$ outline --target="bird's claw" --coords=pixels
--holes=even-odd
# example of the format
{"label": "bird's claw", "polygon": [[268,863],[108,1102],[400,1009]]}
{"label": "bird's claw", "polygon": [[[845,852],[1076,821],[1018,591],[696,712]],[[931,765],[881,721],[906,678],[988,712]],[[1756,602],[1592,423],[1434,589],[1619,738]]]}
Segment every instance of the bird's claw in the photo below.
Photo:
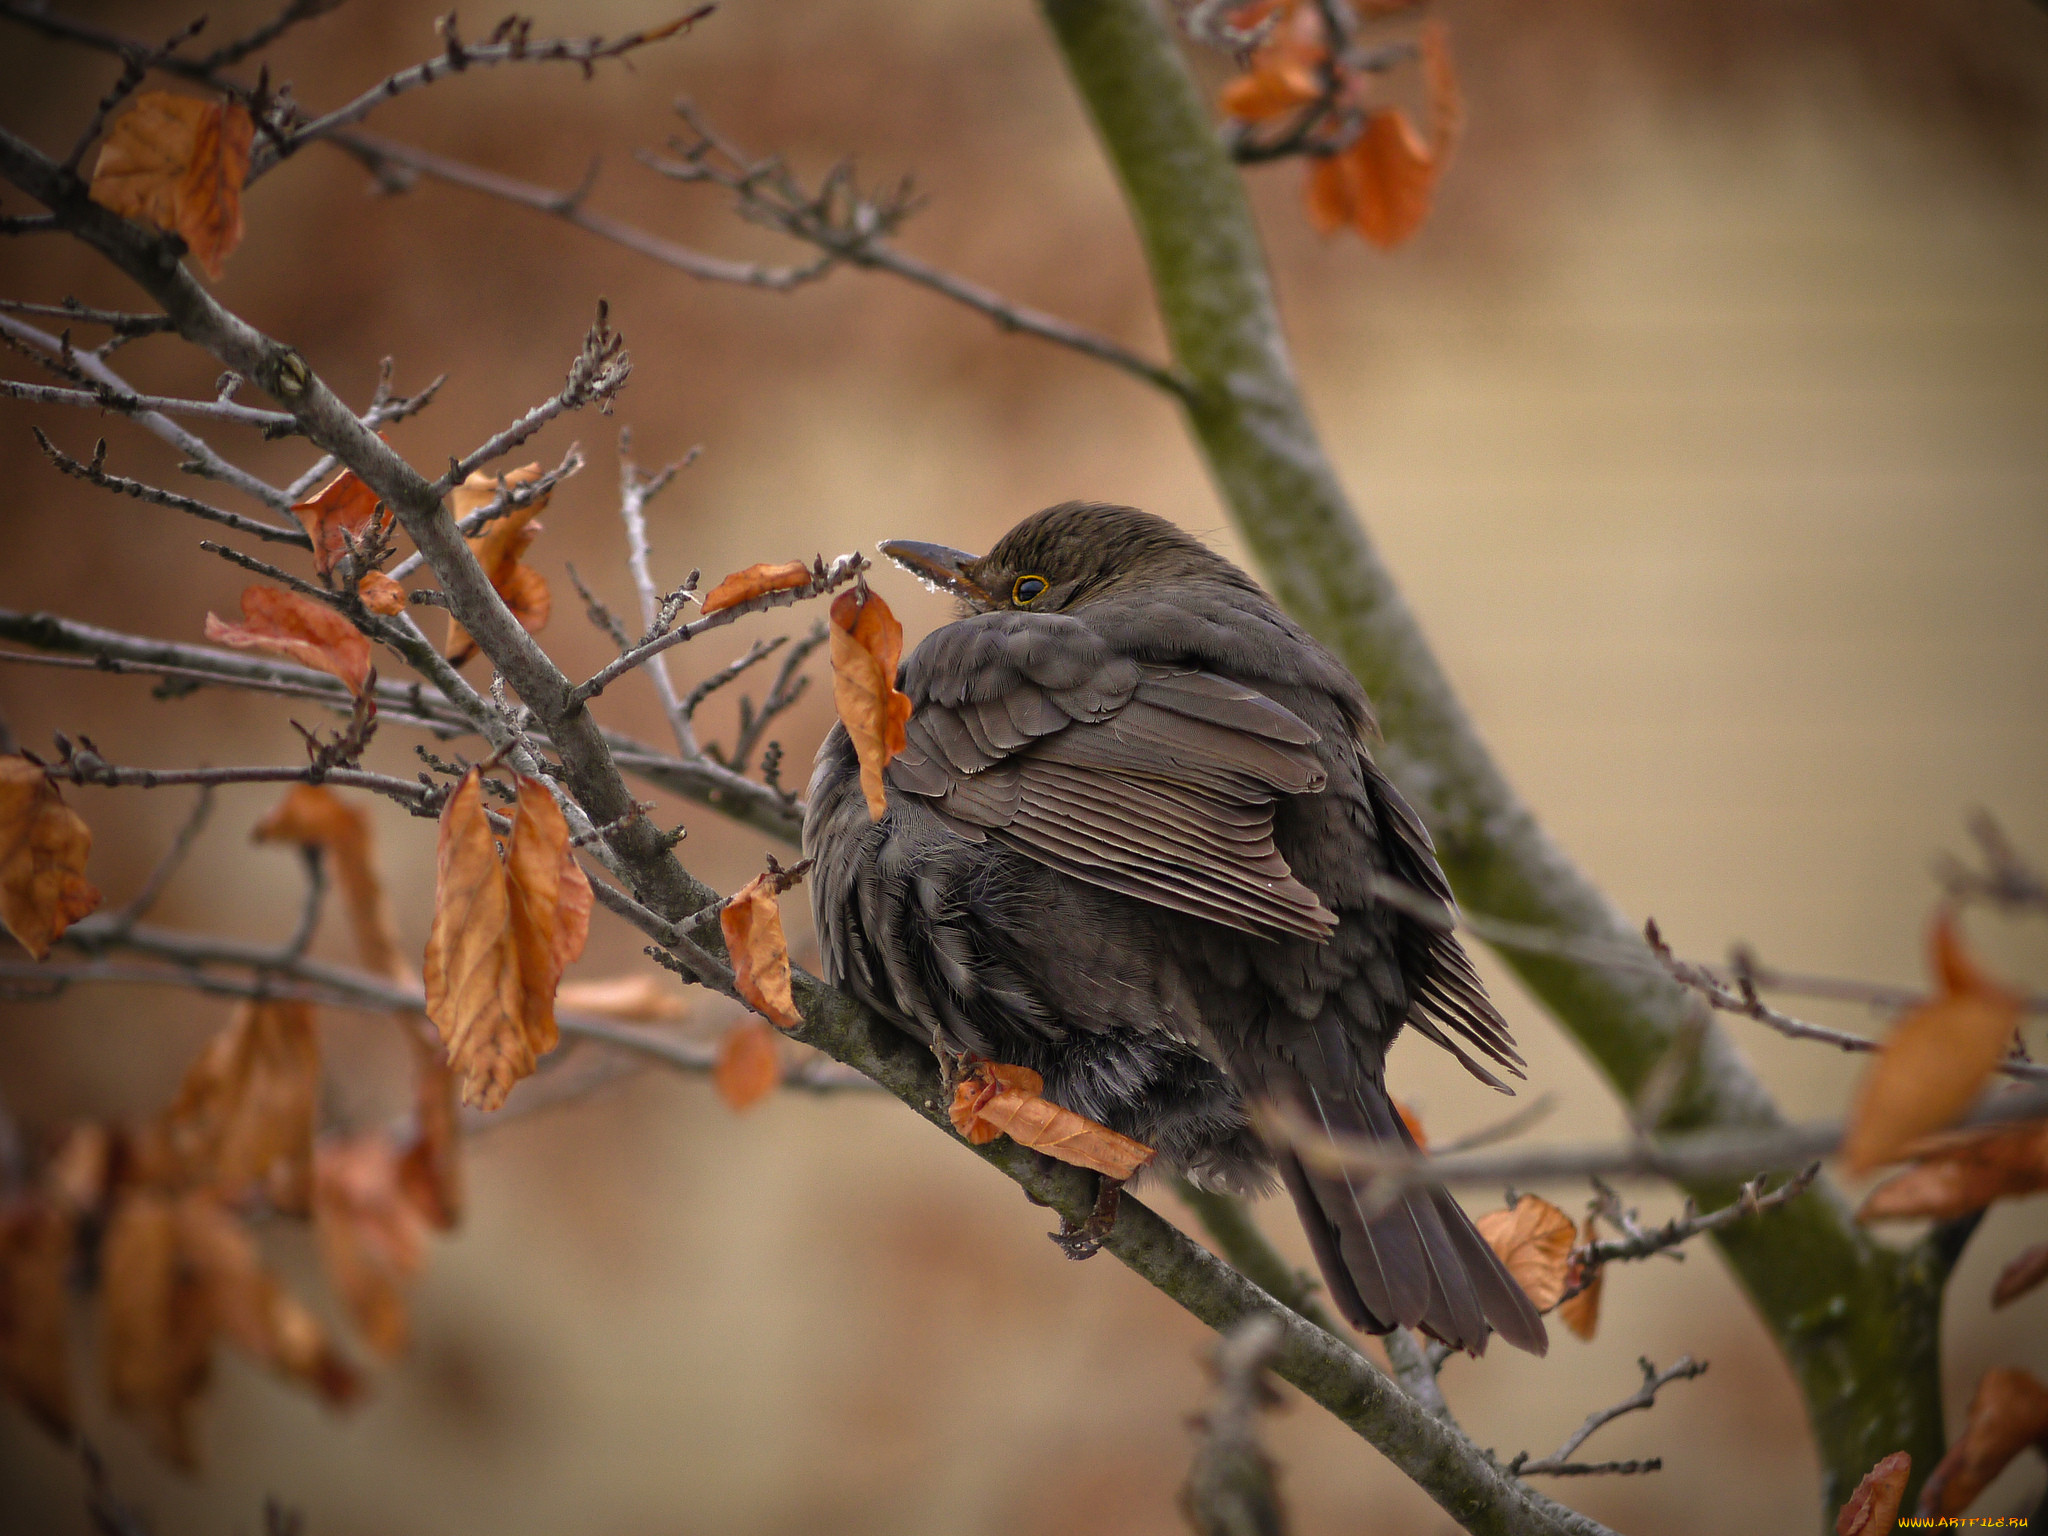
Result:
{"label": "bird's claw", "polygon": [[1061,1231],[1047,1235],[1072,1260],[1084,1260],[1094,1256],[1102,1247],[1114,1227],[1123,1180],[1102,1177],[1096,1202],[1088,1217],[1078,1224],[1063,1216]]}

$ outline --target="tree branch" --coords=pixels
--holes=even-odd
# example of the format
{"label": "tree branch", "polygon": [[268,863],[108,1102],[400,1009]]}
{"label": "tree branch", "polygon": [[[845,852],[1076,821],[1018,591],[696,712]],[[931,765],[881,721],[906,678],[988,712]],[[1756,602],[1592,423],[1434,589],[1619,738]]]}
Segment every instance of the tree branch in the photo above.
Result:
{"label": "tree branch", "polygon": [[1647,1410],[1653,1406],[1657,1392],[1674,1381],[1692,1379],[1707,1372],[1707,1364],[1685,1356],[1661,1374],[1646,1357],[1638,1361],[1645,1382],[1639,1390],[1621,1402],[1591,1414],[1557,1451],[1545,1458],[1530,1460],[1524,1452],[1509,1463],[1509,1471],[1522,1475],[1541,1474],[1564,1476],[1607,1473],[1628,1474],[1660,1470],[1662,1458],[1594,1464],[1571,1463],[1569,1456],[1593,1434],[1608,1423],[1631,1412]]}

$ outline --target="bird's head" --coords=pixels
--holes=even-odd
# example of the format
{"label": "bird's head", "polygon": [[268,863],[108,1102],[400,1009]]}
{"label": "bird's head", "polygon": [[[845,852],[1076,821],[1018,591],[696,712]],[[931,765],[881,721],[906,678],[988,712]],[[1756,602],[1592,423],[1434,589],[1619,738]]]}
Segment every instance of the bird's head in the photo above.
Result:
{"label": "bird's head", "polygon": [[1257,591],[1233,565],[1169,522],[1131,507],[1070,501],[1033,514],[1008,531],[986,555],[977,556],[941,545],[903,540],[883,541],[880,551],[920,579],[961,599],[968,611],[1068,611],[1113,594],[1124,594],[1149,585],[1216,581]]}

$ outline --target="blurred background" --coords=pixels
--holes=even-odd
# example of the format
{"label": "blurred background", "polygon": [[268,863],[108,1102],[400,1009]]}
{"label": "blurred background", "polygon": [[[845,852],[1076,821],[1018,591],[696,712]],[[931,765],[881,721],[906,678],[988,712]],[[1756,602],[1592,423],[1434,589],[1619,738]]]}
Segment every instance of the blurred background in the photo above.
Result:
{"label": "blurred background", "polygon": [[[1426,230],[1394,255],[1309,231],[1295,164],[1250,175],[1304,383],[1331,452],[1486,737],[1551,832],[1624,908],[1702,959],[1747,940],[1771,963],[1910,984],[1921,978],[1932,859],[1985,806],[2038,861],[2048,847],[2048,11],[2020,0],[1447,4],[1470,128]],[[165,1533],[254,1531],[268,1494],[304,1512],[311,1536],[497,1532],[1171,1532],[1206,1376],[1207,1332],[1108,1258],[1074,1266],[1045,1241],[1046,1216],[887,1101],[787,1093],[736,1117],[702,1080],[646,1071],[472,1141],[472,1213],[416,1285],[413,1349],[344,1417],[224,1356],[203,1422],[204,1473],[166,1472],[90,1390],[86,1421],[119,1490]],[[556,590],[547,647],[575,675],[607,658],[562,567],[628,613],[614,436],[628,424],[645,464],[705,451],[654,509],[656,570],[667,580],[911,536],[982,549],[1022,514],[1069,496],[1134,502],[1237,549],[1168,400],[882,275],[843,273],[789,296],[703,284],[536,214],[439,184],[381,198],[355,162],[316,147],[258,185],[219,293],[362,401],[388,354],[404,390],[450,375],[434,408],[390,433],[417,465],[438,466],[555,390],[602,295],[636,362],[615,416],[566,418],[531,448],[547,464],[580,438],[593,466],[556,493],[532,559]],[[685,93],[727,134],[814,177],[848,154],[876,180],[911,171],[931,200],[900,241],[913,254],[1157,353],[1162,345],[1119,196],[1031,7],[969,0],[729,2],[692,34],[613,66],[473,71],[379,111],[376,131],[561,188],[603,161],[590,206],[721,255],[801,261],[704,191],[671,186],[634,163]],[[1562,1485],[1567,1499],[1628,1532],[1810,1530],[1817,1472],[1790,1377],[1710,1247],[1686,1257],[1615,1270],[1597,1341],[1451,1363],[1445,1390],[1480,1445],[1538,1454],[1637,1384],[1636,1356],[1706,1358],[1713,1370],[1592,1442],[1600,1456],[1662,1455],[1660,1474]],[[123,421],[9,405],[0,414],[0,603],[188,641],[245,579],[198,548],[194,523],[63,480],[33,446],[31,423],[81,458],[104,432],[115,472],[178,484],[169,451]],[[159,1107],[228,1005],[179,993],[104,989],[4,1010],[0,1091],[28,1137]],[[147,681],[4,667],[0,707],[26,745],[84,730],[117,762],[296,761],[288,702],[218,689],[158,702]],[[1298,1533],[1447,1531],[1447,1520],[1362,1442],[1292,1394],[1267,1427]],[[282,938],[298,902],[296,859],[246,841],[271,792],[229,789],[157,917],[253,940]],[[1986,1366],[2048,1367],[2048,1290],[1992,1315],[1991,1277],[2044,1223],[2040,1199],[1994,1210],[1953,1281],[1945,1330],[1951,1423]],[[357,0],[272,50],[273,73],[319,109],[436,50],[429,7]],[[8,126],[61,153],[117,68],[0,21],[0,99]],[[1620,1133],[1616,1104],[1571,1043],[1488,958],[1481,963],[1558,1112],[1534,1136],[1575,1140]],[[97,834],[91,876],[115,903],[136,890],[190,807],[186,791],[68,792]],[[76,1462],[0,1409],[0,1526],[85,1532]],[[404,1058],[387,1020],[326,1015],[332,1120],[369,1125],[404,1102]],[[74,246],[42,235],[0,244],[0,293],[132,305],[134,292]],[[1855,1063],[1728,1023],[1791,1115],[1838,1113]],[[1500,1113],[1446,1057],[1404,1042],[1390,1075],[1440,1138]],[[408,945],[425,942],[433,829],[372,806]],[[760,867],[765,839],[672,801],[691,868],[727,889]],[[193,395],[212,388],[207,360],[161,340],[117,354],[136,384]],[[535,35],[620,30],[666,19],[652,3],[537,4]],[[2042,930],[1973,918],[1970,937],[2006,973],[2048,982]],[[775,613],[677,652],[686,680],[812,615]],[[819,687],[778,729],[799,786],[831,709]],[[101,25],[159,38],[190,18],[164,3],[82,6]],[[642,967],[637,939],[601,917],[579,977]],[[891,572],[876,580],[914,638],[948,617],[941,602]],[[215,445],[281,483],[307,455],[220,430]],[[607,693],[606,720],[652,741],[663,733],[649,688]],[[2031,1508],[2042,1464],[2023,1457],[1978,1508]],[[307,1241],[279,1235],[278,1262],[331,1315]],[[410,776],[413,735],[390,727],[370,762]],[[221,3],[206,36],[234,36],[274,7]],[[1285,1202],[1261,1211],[1276,1242],[1309,1263]],[[715,1034],[732,1012],[699,997],[686,1030]],[[1815,1017],[1869,1030],[1883,1021],[1814,1005]],[[1659,1219],[1676,1203],[1648,1184],[1632,1194]],[[351,958],[333,917],[318,952]]]}

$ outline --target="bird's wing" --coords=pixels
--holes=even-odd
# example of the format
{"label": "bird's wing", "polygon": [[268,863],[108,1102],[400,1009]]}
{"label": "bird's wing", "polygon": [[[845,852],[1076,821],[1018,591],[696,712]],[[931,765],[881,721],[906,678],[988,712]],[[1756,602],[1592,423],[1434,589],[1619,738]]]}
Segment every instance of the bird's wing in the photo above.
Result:
{"label": "bird's wing", "polygon": [[1110,652],[1093,632],[1067,616],[1005,613],[965,620],[929,637],[904,669],[904,687],[915,703],[905,748],[887,770],[893,787],[926,800],[961,836],[994,838],[1073,878],[1255,934],[1326,938],[1337,920],[1293,874],[1272,840],[1276,797],[1319,791],[1326,773],[1311,747],[1319,735],[1298,717],[1251,688],[1200,670],[1140,665]]}

